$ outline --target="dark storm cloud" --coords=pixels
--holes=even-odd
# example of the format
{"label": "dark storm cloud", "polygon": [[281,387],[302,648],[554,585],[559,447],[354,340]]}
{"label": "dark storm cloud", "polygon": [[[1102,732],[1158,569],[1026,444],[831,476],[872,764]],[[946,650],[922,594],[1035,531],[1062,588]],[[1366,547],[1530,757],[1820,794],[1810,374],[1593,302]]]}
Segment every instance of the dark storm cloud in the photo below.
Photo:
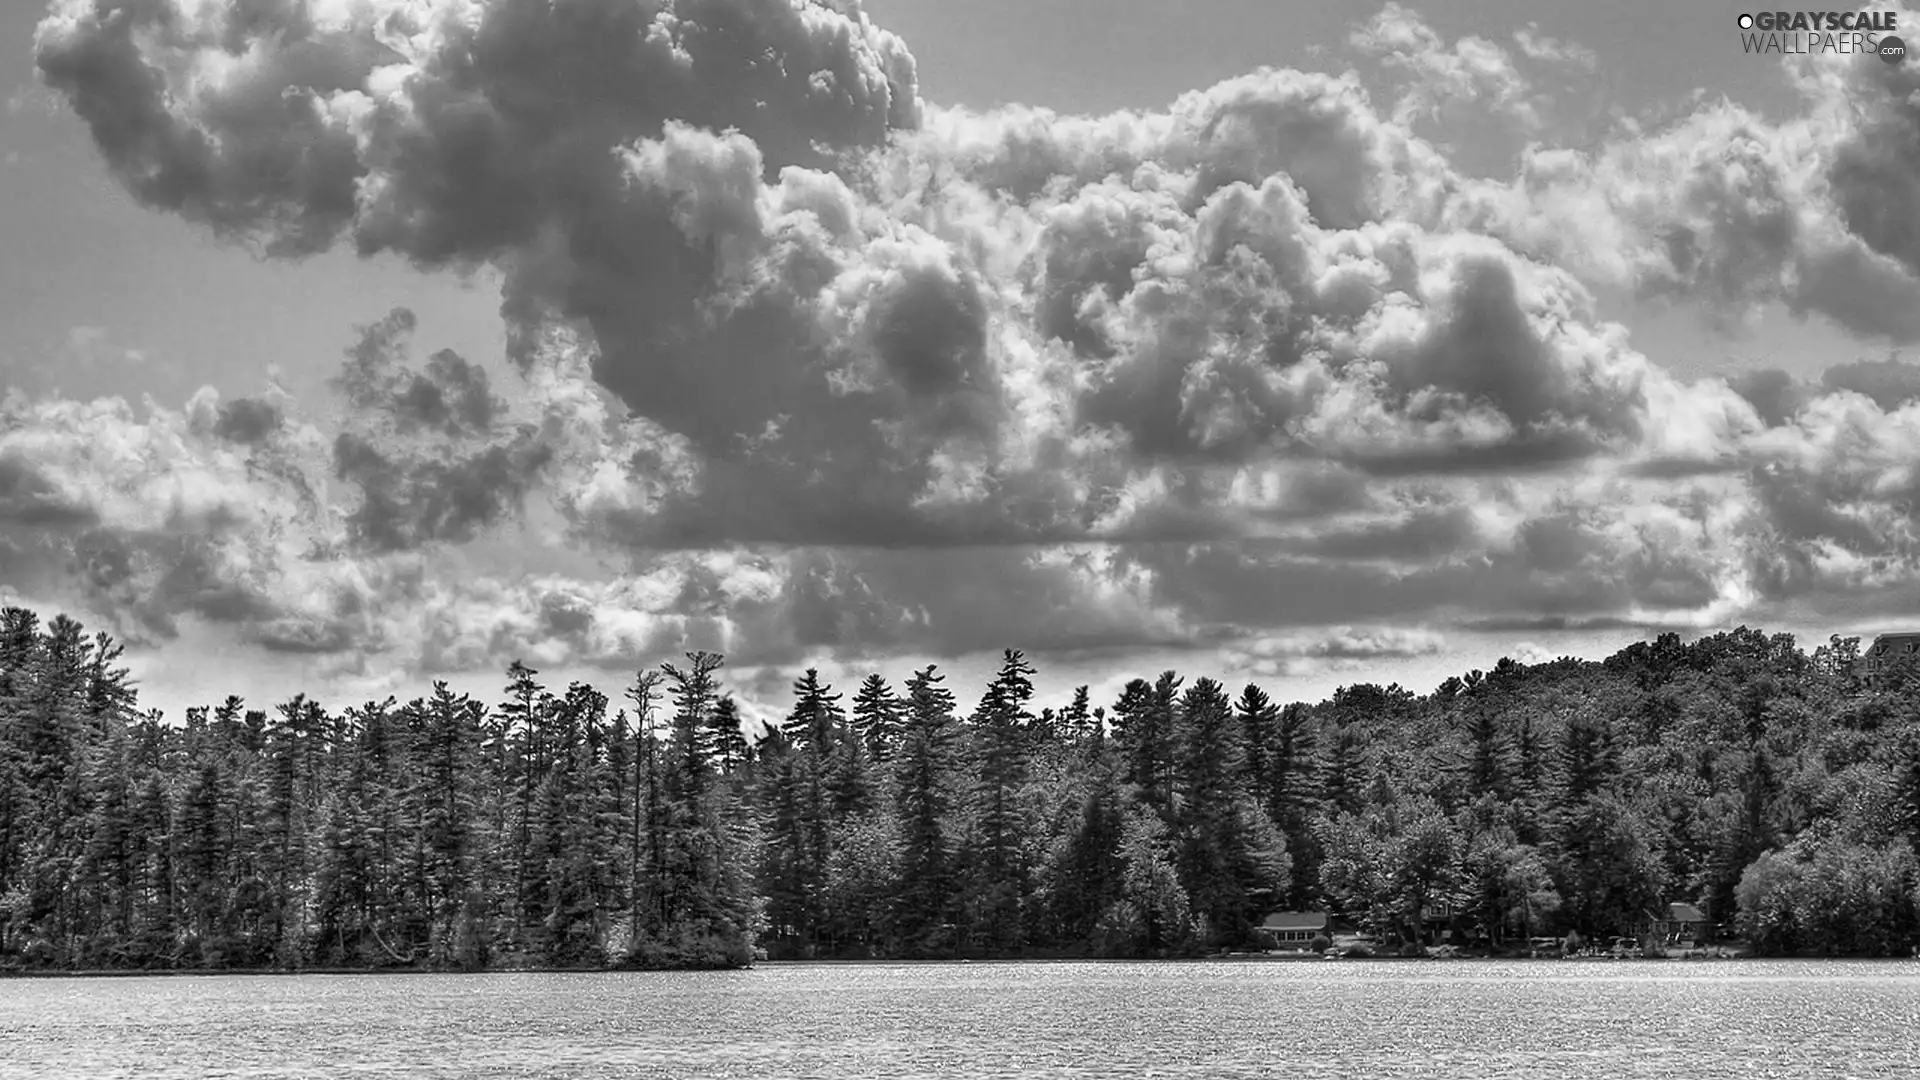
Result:
{"label": "dark storm cloud", "polygon": [[1884,411],[1892,412],[1920,398],[1920,365],[1904,362],[1896,357],[1878,361],[1862,360],[1829,367],[1822,375],[1822,386],[1829,391],[1849,391],[1865,395]]}
{"label": "dark storm cloud", "polygon": [[220,404],[213,434],[236,443],[250,444],[262,442],[280,429],[283,419],[280,409],[271,403],[252,398],[240,398]]}
{"label": "dark storm cloud", "polygon": [[11,454],[0,453],[0,521],[25,526],[71,526],[87,524],[93,520],[92,512],[81,503],[66,498],[54,483],[35,469],[25,455],[16,452]]}
{"label": "dark storm cloud", "polygon": [[1752,405],[1759,416],[1769,427],[1780,427],[1788,424],[1808,397],[1806,389],[1788,372],[1775,368],[1745,371],[1730,381],[1731,388]]}

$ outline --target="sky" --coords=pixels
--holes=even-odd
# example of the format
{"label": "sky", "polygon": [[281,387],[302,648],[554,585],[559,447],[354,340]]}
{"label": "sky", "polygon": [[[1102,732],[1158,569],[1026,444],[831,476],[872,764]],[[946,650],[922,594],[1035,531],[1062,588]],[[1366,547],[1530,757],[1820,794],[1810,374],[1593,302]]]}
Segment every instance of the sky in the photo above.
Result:
{"label": "sky", "polygon": [[1900,626],[1920,600],[1920,370],[1900,357],[1920,331],[1917,69],[1865,55],[1743,53],[1732,2],[1317,4],[1248,0],[868,0],[285,0],[65,0],[0,8],[0,599],[73,616],[122,640],[146,701],[171,713],[236,692],[262,704],[305,690],[337,703],[423,693],[436,678],[493,700],[511,659],[617,694],[637,667],[716,649],[750,714],[771,715],[808,665],[842,685],[939,663],[967,698],[1010,646],[1035,659],[1048,701],[1088,682],[1101,702],[1168,667],[1310,700],[1356,680],[1430,687],[1504,657],[1601,656],[1645,635],[1758,625],[1814,642]]}

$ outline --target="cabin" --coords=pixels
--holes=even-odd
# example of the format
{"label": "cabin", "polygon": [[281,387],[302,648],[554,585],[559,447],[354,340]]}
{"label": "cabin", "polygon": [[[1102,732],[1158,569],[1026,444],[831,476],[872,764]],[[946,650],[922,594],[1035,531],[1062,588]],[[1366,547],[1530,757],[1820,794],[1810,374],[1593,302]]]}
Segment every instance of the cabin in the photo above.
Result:
{"label": "cabin", "polygon": [[1687,947],[1710,941],[1713,936],[1713,926],[1704,913],[1694,904],[1676,902],[1666,905],[1664,910],[1647,912],[1647,938],[1668,946]]}
{"label": "cabin", "polygon": [[1437,895],[1429,898],[1427,903],[1421,907],[1419,928],[1421,940],[1427,944],[1463,944],[1474,936],[1464,924],[1469,914],[1469,897],[1462,893]]}
{"label": "cabin", "polygon": [[1869,679],[1893,673],[1903,667],[1920,662],[1920,631],[1906,631],[1879,635],[1868,649],[1861,655],[1859,665],[1860,675]]}
{"label": "cabin", "polygon": [[1331,923],[1327,912],[1305,912],[1277,911],[1269,914],[1257,929],[1281,947],[1304,947],[1320,936],[1331,937]]}

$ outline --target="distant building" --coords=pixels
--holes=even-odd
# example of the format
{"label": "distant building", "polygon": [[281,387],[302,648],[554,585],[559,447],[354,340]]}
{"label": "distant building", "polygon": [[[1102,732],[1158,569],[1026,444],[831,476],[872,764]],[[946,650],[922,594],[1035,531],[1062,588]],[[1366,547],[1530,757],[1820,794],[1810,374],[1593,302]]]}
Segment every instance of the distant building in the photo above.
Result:
{"label": "distant building", "polygon": [[1920,662],[1920,631],[1905,631],[1879,635],[1861,657],[1861,675],[1870,678],[1886,674],[1903,666]]}
{"label": "distant building", "polygon": [[1420,935],[1423,942],[1430,944],[1450,943],[1466,940],[1472,936],[1460,923],[1468,914],[1469,897],[1463,894],[1432,896],[1420,910]]}
{"label": "distant building", "polygon": [[1326,912],[1304,912],[1278,911],[1269,914],[1258,929],[1271,937],[1277,945],[1306,945],[1318,936],[1330,936],[1330,921]]}
{"label": "distant building", "polygon": [[1712,924],[1697,906],[1687,903],[1669,903],[1664,909],[1648,913],[1648,937],[1663,944],[1677,946],[1690,946],[1711,941],[1713,934]]}

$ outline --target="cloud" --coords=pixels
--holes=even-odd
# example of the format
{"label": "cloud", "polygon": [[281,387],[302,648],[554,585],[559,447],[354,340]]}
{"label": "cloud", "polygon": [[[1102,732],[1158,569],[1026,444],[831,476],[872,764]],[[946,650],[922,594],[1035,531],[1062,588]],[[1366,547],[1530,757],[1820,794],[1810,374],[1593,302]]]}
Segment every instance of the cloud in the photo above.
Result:
{"label": "cloud", "polygon": [[1594,51],[1577,43],[1555,38],[1542,32],[1537,23],[1530,22],[1512,34],[1513,40],[1524,56],[1537,62],[1571,66],[1588,71],[1598,70],[1598,58]]}
{"label": "cloud", "polygon": [[1324,632],[1261,636],[1227,650],[1224,658],[1231,668],[1258,676],[1273,676],[1302,673],[1327,665],[1343,670],[1364,671],[1369,665],[1389,660],[1435,655],[1444,649],[1444,636],[1425,629],[1336,627]]}
{"label": "cloud", "polygon": [[272,403],[255,398],[239,398],[232,401],[220,403],[212,433],[223,439],[240,444],[256,444],[264,442],[280,429],[284,420],[280,409]]}
{"label": "cloud", "polygon": [[514,515],[554,454],[532,424],[510,427],[499,421],[505,405],[493,394],[486,371],[447,349],[432,354],[422,370],[401,366],[399,356],[416,321],[410,311],[400,309],[364,329],[333,384],[348,406],[345,423],[332,442],[332,464],[335,475],[359,490],[360,501],[344,520],[352,543],[380,550],[410,550],[432,541],[465,541]]}
{"label": "cloud", "polygon": [[77,325],[69,328],[60,359],[65,363],[93,367],[103,365],[142,364],[149,358],[146,350],[127,346],[116,341],[114,333],[106,327],[91,325]]}
{"label": "cloud", "polygon": [[1783,303],[1800,314],[1823,314],[1862,337],[1904,343],[1920,338],[1920,323],[1910,299],[1920,284],[1920,250],[1909,222],[1917,204],[1911,147],[1919,117],[1910,101],[1920,79],[1908,66],[1852,62],[1856,56],[1790,56],[1783,65],[1804,99],[1804,112],[1777,122],[1726,100],[1705,102],[1658,130],[1622,123],[1595,148],[1577,150],[1541,142],[1525,150],[1519,175],[1506,190],[1485,186],[1460,203],[1459,213],[1532,254],[1564,264],[1592,281],[1628,286],[1647,294],[1708,303],[1724,316],[1738,317],[1766,303]]}
{"label": "cloud", "polygon": [[1920,365],[1904,363],[1897,356],[1879,361],[1862,360],[1830,367],[1822,374],[1822,386],[1829,391],[1850,391],[1869,397],[1882,411],[1893,412],[1920,397]]}
{"label": "cloud", "polygon": [[[1351,31],[1349,42],[1356,50],[1408,78],[1409,88],[1394,109],[1394,118],[1403,124],[1438,115],[1449,105],[1481,106],[1508,116],[1525,130],[1537,129],[1543,121],[1532,85],[1517,69],[1508,51],[1490,40],[1476,36],[1463,37],[1450,44],[1411,10],[1389,1],[1373,19]],[[1518,41],[1528,56],[1538,59],[1540,53],[1565,52],[1564,45],[1534,35],[1530,27]]]}
{"label": "cloud", "polygon": [[31,116],[52,117],[62,115],[64,106],[58,95],[51,92],[45,87],[37,84],[23,84],[16,87],[5,99],[5,113],[10,116]]}
{"label": "cloud", "polygon": [[1532,665],[1551,663],[1557,658],[1557,654],[1532,642],[1520,642],[1513,646],[1508,655],[1518,663]]}
{"label": "cloud", "polygon": [[1749,370],[1741,373],[1730,382],[1730,387],[1753,407],[1759,417],[1770,427],[1779,427],[1789,423],[1809,397],[1806,389],[1786,371],[1775,368]]}
{"label": "cloud", "polygon": [[15,394],[0,411],[0,473],[9,496],[0,506],[0,531],[28,566],[15,580],[58,588],[68,598],[115,618],[129,636],[172,635],[178,616],[202,615],[221,620],[251,618],[261,612],[248,582],[282,582],[284,545],[273,536],[282,521],[321,521],[324,509],[294,486],[252,483],[246,457],[211,436],[214,398],[204,394],[190,411],[167,410],[148,403],[144,419],[124,401],[29,401]]}
{"label": "cloud", "polygon": [[[1903,364],[1844,364],[1813,387],[1776,372],[1686,382],[1636,348],[1595,297],[1617,286],[1739,314],[1766,302],[1830,316],[1866,339],[1908,339],[1920,281],[1901,226],[1862,200],[1904,198],[1905,74],[1812,66],[1801,73],[1807,114],[1785,122],[1710,102],[1662,127],[1621,125],[1586,150],[1554,144],[1542,65],[1584,71],[1589,54],[1528,27],[1506,45],[1446,38],[1394,4],[1357,30],[1354,44],[1412,87],[1383,112],[1361,76],[1261,70],[1183,95],[1163,109],[1076,118],[1022,105],[980,113],[921,100],[911,53],[852,3],[392,0],[261,7],[157,2],[104,12],[89,0],[62,0],[35,38],[42,77],[86,123],[119,181],[143,203],[284,259],[345,247],[449,272],[499,270],[505,357],[414,352],[415,319],[398,310],[362,329],[322,401],[200,394],[180,408],[13,398],[0,429],[0,565],[161,637],[189,618],[237,626],[259,645],[344,666],[455,672],[509,658],[620,669],[691,648],[722,648],[747,665],[978,652],[1205,648],[1276,673],[1433,654],[1451,633],[1624,626],[1709,627],[1769,610],[1884,601],[1918,579],[1913,515],[1920,428]],[[1453,105],[1491,106],[1532,137],[1511,180],[1475,178],[1414,128]],[[530,565],[559,550],[581,565]]]}
{"label": "cloud", "polygon": [[[1400,473],[1560,464],[1601,452],[1637,428],[1638,360],[1613,339],[1573,335],[1545,321],[1589,306],[1571,279],[1528,264],[1499,244],[1440,228],[1430,204],[1452,180],[1432,149],[1371,109],[1354,81],[1267,71],[1185,97],[1166,114],[1057,135],[1023,130],[1025,163],[1009,160],[1003,119],[933,114],[918,101],[905,48],[853,9],[806,3],[783,13],[715,2],[644,9],[578,0],[539,13],[516,4],[371,5],[241,24],[207,6],[103,20],[82,4],[59,5],[37,38],[42,73],[91,124],[102,151],[140,198],[292,257],[343,241],[432,264],[492,261],[506,272],[505,309],[522,363],[556,320],[586,328],[593,376],[645,423],[625,431],[637,461],[674,460],[673,483],[635,477],[647,496],[597,501],[617,513],[588,530],[647,549],[753,542],[909,546],[1133,540],[1193,514],[1173,495],[1208,483],[1195,469],[1282,458],[1327,458]],[[357,436],[340,440],[335,458],[366,493],[361,538],[390,546],[493,521],[539,456],[501,447],[403,470]],[[398,504],[438,493],[450,501],[397,524]],[[224,35],[252,46],[237,62],[209,44]],[[420,408],[454,409],[417,375]],[[1234,523],[1215,520],[1202,534],[1233,539]],[[603,65],[559,59],[610,48]],[[1030,195],[1011,204],[994,196],[1001,185]]]}

